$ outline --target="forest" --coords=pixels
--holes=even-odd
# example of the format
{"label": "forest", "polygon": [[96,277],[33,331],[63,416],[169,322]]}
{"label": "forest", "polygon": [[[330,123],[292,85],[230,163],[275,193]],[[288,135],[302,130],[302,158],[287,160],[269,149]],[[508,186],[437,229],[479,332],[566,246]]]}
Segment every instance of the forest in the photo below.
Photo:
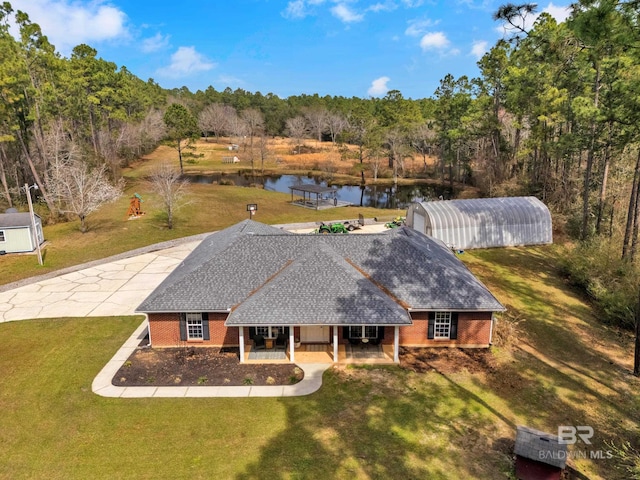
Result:
{"label": "forest", "polygon": [[[312,94],[280,98],[273,94],[210,87],[194,93],[185,88],[166,90],[151,79],[141,80],[126,69],[99,57],[91,45],[77,45],[68,58],[61,56],[26,12],[14,11],[8,1],[0,5],[0,206],[4,209],[26,201],[22,185],[37,184],[38,200],[48,212],[47,222],[65,221],[71,213],[83,219],[97,205],[123,189],[122,168],[168,141],[181,149],[189,140],[201,136],[246,138],[257,157],[264,156],[264,138],[289,137],[300,145],[306,138],[356,147],[352,162],[359,166],[362,178],[376,178],[382,161],[396,179],[411,175],[450,184],[471,184],[484,196],[536,195],[553,211],[556,239],[571,246],[564,264],[559,266],[569,280],[593,299],[605,322],[631,330],[640,315],[640,255],[638,242],[640,222],[640,0],[582,0],[571,5],[572,15],[562,24],[543,12],[530,29],[526,19],[535,12],[535,4],[504,4],[494,15],[494,19],[511,25],[511,36],[497,42],[478,62],[479,78],[444,76],[436,90],[419,99],[406,98],[394,89],[381,98],[349,98]],[[105,185],[104,196],[76,206],[69,191],[91,181]],[[420,171],[406,169],[408,158],[419,159]],[[12,36],[10,24],[18,25],[19,38]]]}

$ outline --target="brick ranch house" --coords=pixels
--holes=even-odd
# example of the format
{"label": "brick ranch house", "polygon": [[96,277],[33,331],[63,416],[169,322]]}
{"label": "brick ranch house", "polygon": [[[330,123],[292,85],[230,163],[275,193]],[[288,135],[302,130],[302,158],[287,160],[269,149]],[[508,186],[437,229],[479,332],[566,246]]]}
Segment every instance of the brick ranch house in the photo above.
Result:
{"label": "brick ranch house", "polygon": [[493,313],[506,310],[489,291],[443,243],[407,227],[403,227],[376,234],[351,234],[305,235],[292,233],[250,220],[245,221],[210,235],[147,297],[136,311],[147,314],[150,340],[153,347],[174,347],[182,345],[240,347],[240,361],[263,340],[287,340],[283,349],[290,362],[295,362],[296,349],[303,350],[306,345],[324,345],[334,362],[338,361],[340,348],[354,344],[380,345],[390,351],[394,362],[399,362],[399,346],[452,347],[486,348],[492,343]]}

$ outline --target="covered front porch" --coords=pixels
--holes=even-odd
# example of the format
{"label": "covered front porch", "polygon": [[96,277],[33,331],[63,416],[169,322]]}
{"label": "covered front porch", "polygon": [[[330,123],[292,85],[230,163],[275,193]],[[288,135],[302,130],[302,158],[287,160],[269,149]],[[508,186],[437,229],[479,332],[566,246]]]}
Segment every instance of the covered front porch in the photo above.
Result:
{"label": "covered front porch", "polygon": [[[324,343],[325,344],[304,344],[296,348],[294,356],[296,364],[315,363],[364,364],[394,364],[394,354],[393,345],[360,345],[342,344],[338,345],[338,355],[334,361],[334,354],[333,345]],[[248,363],[293,363],[289,351],[275,350],[252,350],[252,346],[246,346],[241,362]]]}
{"label": "covered front porch", "polygon": [[[331,325],[272,326],[254,327],[238,326],[239,335],[240,359],[241,363],[354,363],[365,364],[369,363],[384,364],[399,363],[399,325],[386,326],[382,325],[371,326],[359,325]],[[388,334],[385,342],[385,330]]]}

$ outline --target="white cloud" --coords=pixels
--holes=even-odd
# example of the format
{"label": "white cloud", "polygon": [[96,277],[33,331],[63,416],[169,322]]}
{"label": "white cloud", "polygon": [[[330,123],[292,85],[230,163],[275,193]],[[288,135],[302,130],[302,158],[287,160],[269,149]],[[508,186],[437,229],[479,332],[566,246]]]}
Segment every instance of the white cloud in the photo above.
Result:
{"label": "white cloud", "polygon": [[438,23],[431,20],[409,20],[409,25],[405,31],[405,35],[417,37],[423,35],[428,29],[432,27]]}
{"label": "white cloud", "polygon": [[389,91],[388,82],[390,81],[390,77],[384,76],[376,79],[372,81],[371,85],[367,92],[369,96],[375,97],[376,96],[380,96],[385,94]]}
{"label": "white cloud", "polygon": [[163,49],[169,45],[169,35],[164,36],[160,33],[156,33],[156,35],[142,40],[142,44],[141,48],[144,53],[149,53],[157,51]]}
{"label": "white cloud", "polygon": [[552,3],[548,3],[550,4],[542,11],[548,13],[559,23],[563,22],[570,16],[571,12],[570,7],[566,6],[557,6]]}
{"label": "white cloud", "polygon": [[474,41],[472,47],[470,54],[474,56],[479,60],[488,50],[488,42],[486,41]]}
{"label": "white cloud", "polygon": [[188,76],[192,74],[213,69],[217,65],[196,51],[194,47],[179,47],[177,51],[171,56],[171,62],[169,66],[157,70],[157,73],[162,76],[172,78],[179,78]]}
{"label": "white cloud", "polygon": [[388,12],[396,10],[398,8],[396,4],[392,1],[387,0],[389,1],[387,1],[383,3],[377,3],[372,5],[367,8],[367,11],[370,11],[375,13],[384,12]]}
{"label": "white cloud", "polygon": [[38,24],[54,46],[64,55],[68,55],[75,46],[82,43],[93,44],[97,42],[130,38],[126,25],[127,17],[123,11],[116,7],[108,4],[102,0],[98,0],[82,4],[78,2],[67,0],[10,0],[15,11],[20,10],[27,12],[31,21]]}
{"label": "white cloud", "polygon": [[349,23],[363,21],[364,15],[356,13],[345,4],[344,3],[340,3],[331,8],[331,13],[340,20],[345,23]]}
{"label": "white cloud", "polygon": [[420,46],[423,51],[434,49],[437,50],[442,50],[448,47],[450,43],[443,32],[431,32],[433,33],[428,33],[423,36],[420,42]]}
{"label": "white cloud", "polygon": [[282,16],[288,19],[301,19],[311,14],[313,10],[308,7],[317,6],[323,4],[326,0],[293,0],[288,2],[287,6],[283,12],[282,11]]}
{"label": "white cloud", "polygon": [[285,18],[296,19],[304,18],[307,14],[307,11],[304,0],[296,0],[288,3],[286,9],[281,13]]}

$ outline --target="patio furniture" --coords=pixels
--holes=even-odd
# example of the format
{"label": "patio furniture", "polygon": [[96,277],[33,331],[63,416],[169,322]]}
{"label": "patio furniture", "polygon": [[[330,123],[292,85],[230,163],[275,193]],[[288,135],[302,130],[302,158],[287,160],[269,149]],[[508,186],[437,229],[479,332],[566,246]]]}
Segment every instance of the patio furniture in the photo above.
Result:
{"label": "patio furniture", "polygon": [[253,350],[262,350],[266,349],[265,340],[264,336],[260,335],[255,335],[253,338]]}
{"label": "patio furniture", "polygon": [[276,339],[275,342],[275,349],[277,350],[281,349],[286,351],[288,343],[288,339],[287,335],[283,334],[279,334]]}

